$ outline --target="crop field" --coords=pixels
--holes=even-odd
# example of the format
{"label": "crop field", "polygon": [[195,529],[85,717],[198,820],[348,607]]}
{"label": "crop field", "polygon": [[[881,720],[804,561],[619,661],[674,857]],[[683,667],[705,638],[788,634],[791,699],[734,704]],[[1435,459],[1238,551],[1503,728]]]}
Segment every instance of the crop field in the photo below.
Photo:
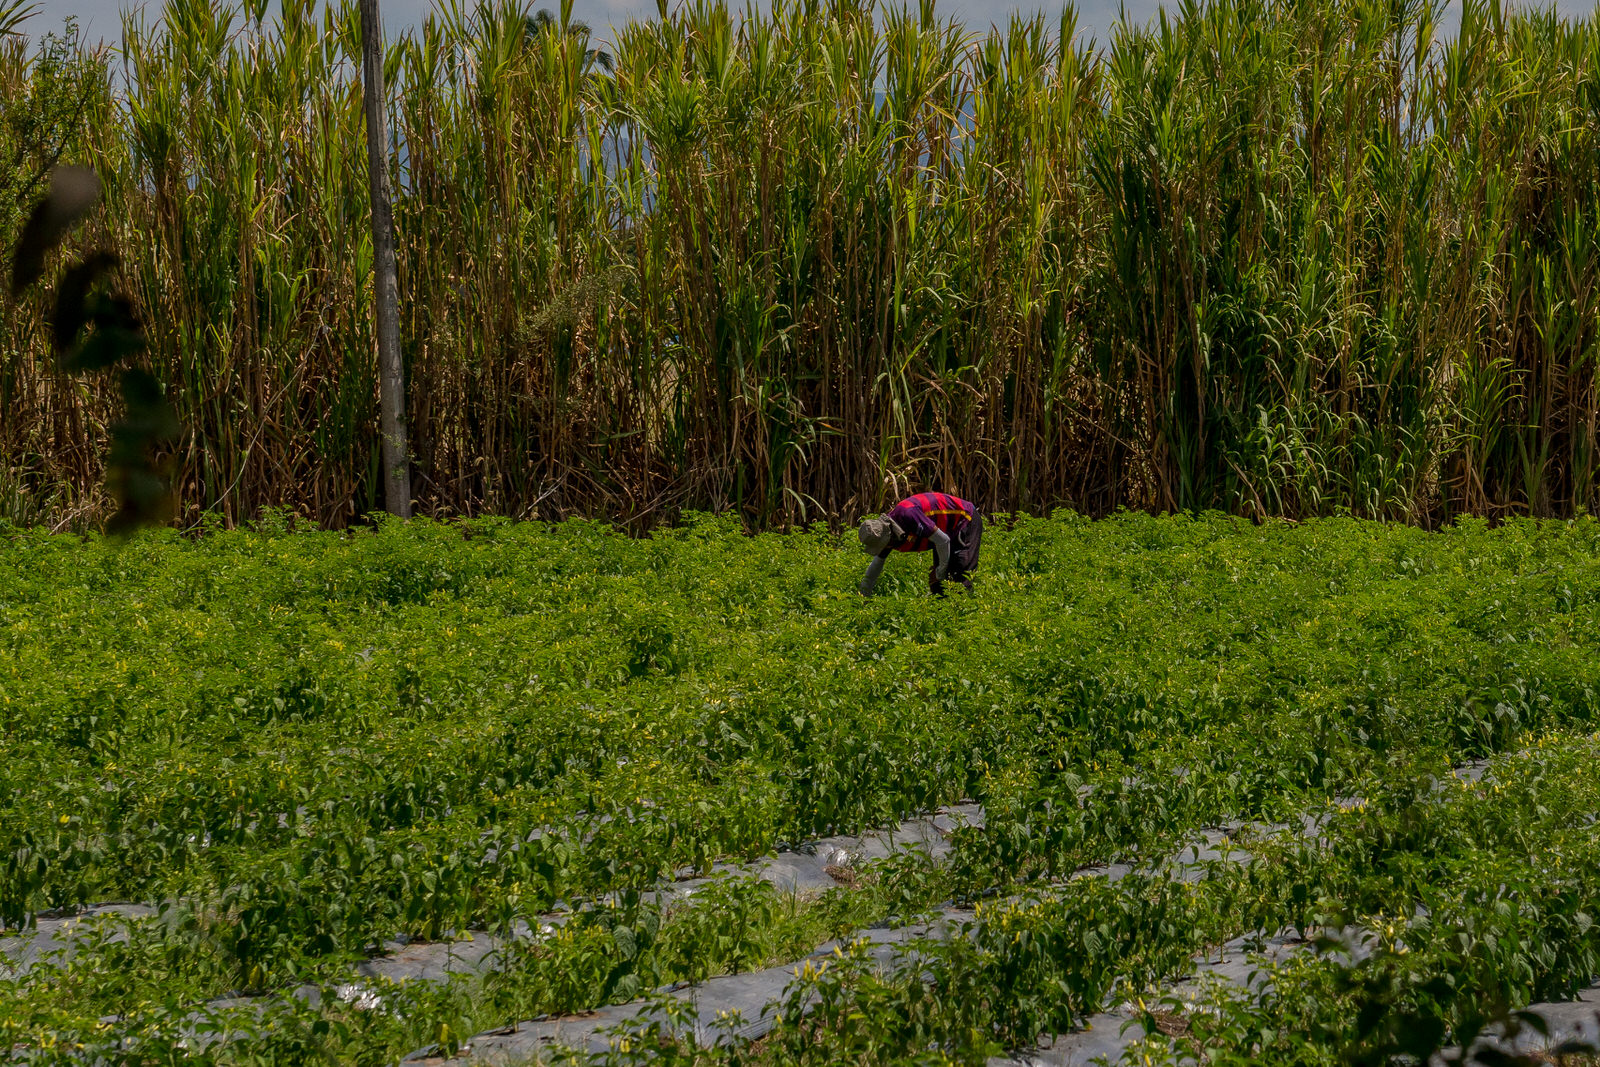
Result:
{"label": "crop field", "polygon": [[[698,1048],[661,1024],[614,1042],[613,1058],[727,1063],[965,1062],[1027,1049],[1119,1003],[1164,1022],[1135,1055],[1223,1063],[1381,1062],[1387,1054],[1464,1040],[1504,1011],[1572,995],[1600,975],[1599,780],[1600,522],[1464,522],[1436,533],[1343,519],[1256,525],[1227,517],[1082,519],[1065,515],[995,524],[975,595],[932,599],[916,566],[891,566],[877,598],[853,592],[865,557],[826,531],[746,536],[736,522],[708,517],[638,540],[593,523],[397,522],[358,532],[295,531],[275,517],[248,531],[145,534],[125,543],[8,529],[0,546],[0,927],[0,1054],[24,1063],[392,1063],[413,1052],[470,1055],[473,1035],[526,1020],[573,1016],[712,977],[799,961],[836,938],[847,947],[803,973],[763,1038]],[[941,857],[911,848],[877,861],[840,861],[834,888],[790,892],[758,878],[729,876],[667,899],[659,885],[964,801],[983,805],[983,824],[955,828]],[[1212,986],[1163,1000],[1200,956],[1241,935],[1285,933],[1306,945],[1273,965],[1270,985]],[[437,979],[352,981],[357,967],[398,947],[474,937],[503,946],[493,965]],[[924,940],[913,969],[869,967],[849,936],[938,914],[968,916],[957,935]],[[1160,862],[1218,826],[1254,858],[1167,877]],[[55,951],[19,964],[30,926],[117,901]],[[1118,862],[1125,877],[1072,877]]]}

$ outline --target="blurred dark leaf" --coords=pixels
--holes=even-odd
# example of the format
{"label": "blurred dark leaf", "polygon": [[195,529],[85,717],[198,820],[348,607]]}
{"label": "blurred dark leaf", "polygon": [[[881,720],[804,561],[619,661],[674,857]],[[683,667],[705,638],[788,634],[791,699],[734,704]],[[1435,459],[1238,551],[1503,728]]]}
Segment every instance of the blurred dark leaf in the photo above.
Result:
{"label": "blurred dark leaf", "polygon": [[1395,1046],[1397,1051],[1424,1060],[1441,1047],[1447,1032],[1444,1020],[1433,1016],[1415,1016],[1403,1020],[1398,1028]]}
{"label": "blurred dark leaf", "polygon": [[1376,999],[1371,999],[1362,1004],[1358,1010],[1355,1028],[1356,1033],[1363,1037],[1371,1035],[1378,1027],[1388,1010],[1388,1005]]}
{"label": "blurred dark leaf", "polygon": [[127,533],[141,526],[164,523],[170,519],[172,508],[170,485],[156,462],[156,451],[177,436],[179,425],[156,379],[144,369],[130,368],[121,375],[121,389],[126,406],[125,418],[111,427],[108,486],[118,503],[118,510],[109,524],[110,532],[117,534]]}
{"label": "blurred dark leaf", "polygon": [[1531,1031],[1543,1036],[1549,1036],[1549,1024],[1544,1017],[1533,1011],[1515,1011],[1510,1014],[1514,1029]]}
{"label": "blurred dark leaf", "polygon": [[52,338],[59,359],[66,370],[99,369],[108,366],[120,357],[121,353],[110,354],[106,361],[98,363],[86,362],[84,353],[70,354],[79,336],[95,314],[89,294],[94,284],[118,265],[118,257],[111,253],[99,252],[64,272],[57,288],[57,299],[51,318]]}
{"label": "blurred dark leaf", "polygon": [[1600,1053],[1600,1045],[1593,1041],[1579,1038],[1566,1040],[1549,1049],[1550,1054],[1559,1057],[1564,1056],[1589,1055]]}
{"label": "blurred dark leaf", "polygon": [[[169,520],[173,509],[170,482],[157,459],[162,449],[176,437],[180,427],[157,379],[143,368],[122,366],[116,373],[124,404],[123,417],[111,426],[106,482],[119,507],[108,525],[114,535]],[[142,326],[132,302],[99,286],[119,265],[118,256],[101,250],[63,271],[49,323],[60,369],[72,373],[112,371],[145,348]],[[50,190],[28,220],[14,257],[12,286],[18,292],[42,277],[45,261],[67,232],[98,201],[101,184],[91,169],[59,166],[51,171]]]}
{"label": "blurred dark leaf", "polygon": [[67,233],[99,199],[102,185],[92,169],[59,165],[51,170],[49,191],[35,208],[24,228],[13,257],[11,285],[13,294],[18,293],[42,277],[45,259]]}

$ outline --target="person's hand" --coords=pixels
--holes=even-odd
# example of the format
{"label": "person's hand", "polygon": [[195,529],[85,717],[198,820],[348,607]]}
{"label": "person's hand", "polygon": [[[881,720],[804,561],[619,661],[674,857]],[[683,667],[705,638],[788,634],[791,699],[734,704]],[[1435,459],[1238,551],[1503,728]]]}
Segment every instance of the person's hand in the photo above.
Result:
{"label": "person's hand", "polygon": [[974,586],[972,580],[969,578],[961,578],[960,583],[964,588],[969,596],[974,593]]}
{"label": "person's hand", "polygon": [[932,595],[941,597],[944,596],[943,583],[937,573],[937,569],[930,569],[929,576],[929,588]]}

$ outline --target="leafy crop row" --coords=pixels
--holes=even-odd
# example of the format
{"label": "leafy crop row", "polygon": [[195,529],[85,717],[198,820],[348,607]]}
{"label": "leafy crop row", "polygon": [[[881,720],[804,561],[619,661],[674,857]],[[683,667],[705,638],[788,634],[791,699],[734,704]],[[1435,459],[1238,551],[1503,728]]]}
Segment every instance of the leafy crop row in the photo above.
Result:
{"label": "leafy crop row", "polygon": [[[852,952],[795,986],[778,1029],[753,1058],[749,1049],[699,1053],[699,1062],[843,1063],[983,1063],[992,1055],[1075,1029],[1112,999],[1162,1006],[1171,1032],[1156,1030],[1130,1052],[1137,1063],[1337,1065],[1418,1062],[1451,1040],[1465,1041],[1535,1000],[1567,998],[1600,975],[1600,839],[1593,827],[1599,797],[1591,768],[1600,751],[1600,734],[1558,734],[1496,763],[1483,784],[1390,781],[1378,800],[1327,817],[1317,842],[1281,831],[1252,843],[1259,854],[1250,866],[1218,864],[1199,882],[1140,875],[1114,883],[1083,877],[1040,894],[980,907],[968,938],[929,940],[917,946],[916,964],[886,978]],[[1262,964],[1263,981],[1248,988],[1217,981],[1197,1001],[1157,997],[1165,979],[1191,972],[1195,955],[1251,930],[1307,934],[1305,951],[1276,966]],[[674,1041],[648,1028],[630,1039],[624,1062],[656,1059]],[[1349,962],[1353,945],[1365,946],[1358,963]]]}
{"label": "leafy crop row", "polygon": [[[912,914],[941,899],[981,900],[1097,862],[1159,858],[1207,822],[1294,817],[1344,794],[1383,798],[1424,774],[1594,721],[1600,523],[1465,523],[1435,534],[1345,520],[1255,526],[1218,516],[1088,522],[1066,516],[996,525],[976,597],[927,600],[910,569],[890,570],[884,596],[865,602],[852,592],[860,557],[823,532],[745,537],[733,523],[709,518],[638,541],[593,524],[419,523],[342,534],[265,528],[199,537],[152,533],[124,545],[11,530],[0,550],[0,922],[16,926],[41,911],[112,899],[180,902],[173,921],[12,983],[6,1039],[34,1047],[47,1032],[95,1034],[101,1018],[144,1019],[170,1037],[207,998],[336,983],[387,939],[510,929],[558,906],[600,905],[551,937],[516,949],[493,981],[395,993],[420,1005],[370,1033],[373,1058],[542,1012],[582,1010],[666,983],[788,958],[876,917]],[[1133,881],[1102,903],[1134,915],[1126,943],[1055,995],[961,960],[985,1041],[1076,1018],[1112,987],[1152,984],[1193,950],[1198,931],[1249,930],[1286,915],[1307,923],[1321,894],[1374,906],[1323,860],[1303,886],[1261,887],[1254,912],[1227,877],[1202,892]],[[699,907],[662,912],[642,893],[663,877],[835,832],[855,831],[965,796],[986,805],[987,829],[960,831],[948,868],[904,862],[819,900],[785,901],[762,887],[733,886]],[[110,983],[44,976],[118,973],[107,961],[138,947],[146,980]],[[280,1006],[291,1015],[356,1011],[331,995],[321,1008]],[[354,1037],[334,1041],[327,1056],[361,1059]],[[1382,848],[1423,856],[1434,846],[1393,840]],[[226,1046],[243,1058],[261,1036]]]}

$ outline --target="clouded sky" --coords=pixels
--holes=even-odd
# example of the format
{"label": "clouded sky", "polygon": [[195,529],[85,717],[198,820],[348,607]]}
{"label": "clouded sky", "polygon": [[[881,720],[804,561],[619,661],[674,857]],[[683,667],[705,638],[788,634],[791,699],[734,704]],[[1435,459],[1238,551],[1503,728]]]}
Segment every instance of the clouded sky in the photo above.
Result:
{"label": "clouded sky", "polygon": [[[128,0],[37,0],[41,13],[27,24],[28,31],[36,35],[58,27],[65,16],[76,13],[88,39],[120,35],[119,10],[128,5]],[[1059,13],[1059,6],[1034,0],[1020,4],[1015,0],[939,0],[939,11],[962,19],[971,29],[985,29],[992,23],[1003,24],[1018,7],[1030,13],[1042,9],[1054,15]],[[1138,22],[1147,19],[1157,11],[1162,0],[1079,0],[1079,29],[1104,41],[1122,3]],[[656,13],[655,0],[574,0],[574,15],[592,25],[602,37],[609,37],[608,27],[632,15]],[[385,22],[391,29],[417,21],[431,5],[430,0],[380,0]],[[1560,13],[1574,17],[1594,11],[1594,0],[1553,0]],[[161,3],[157,0],[148,5],[151,22],[159,11]],[[537,4],[557,10],[559,0]],[[1169,9],[1177,6],[1175,0],[1167,0]],[[742,7],[742,0],[735,0],[732,6]]]}

